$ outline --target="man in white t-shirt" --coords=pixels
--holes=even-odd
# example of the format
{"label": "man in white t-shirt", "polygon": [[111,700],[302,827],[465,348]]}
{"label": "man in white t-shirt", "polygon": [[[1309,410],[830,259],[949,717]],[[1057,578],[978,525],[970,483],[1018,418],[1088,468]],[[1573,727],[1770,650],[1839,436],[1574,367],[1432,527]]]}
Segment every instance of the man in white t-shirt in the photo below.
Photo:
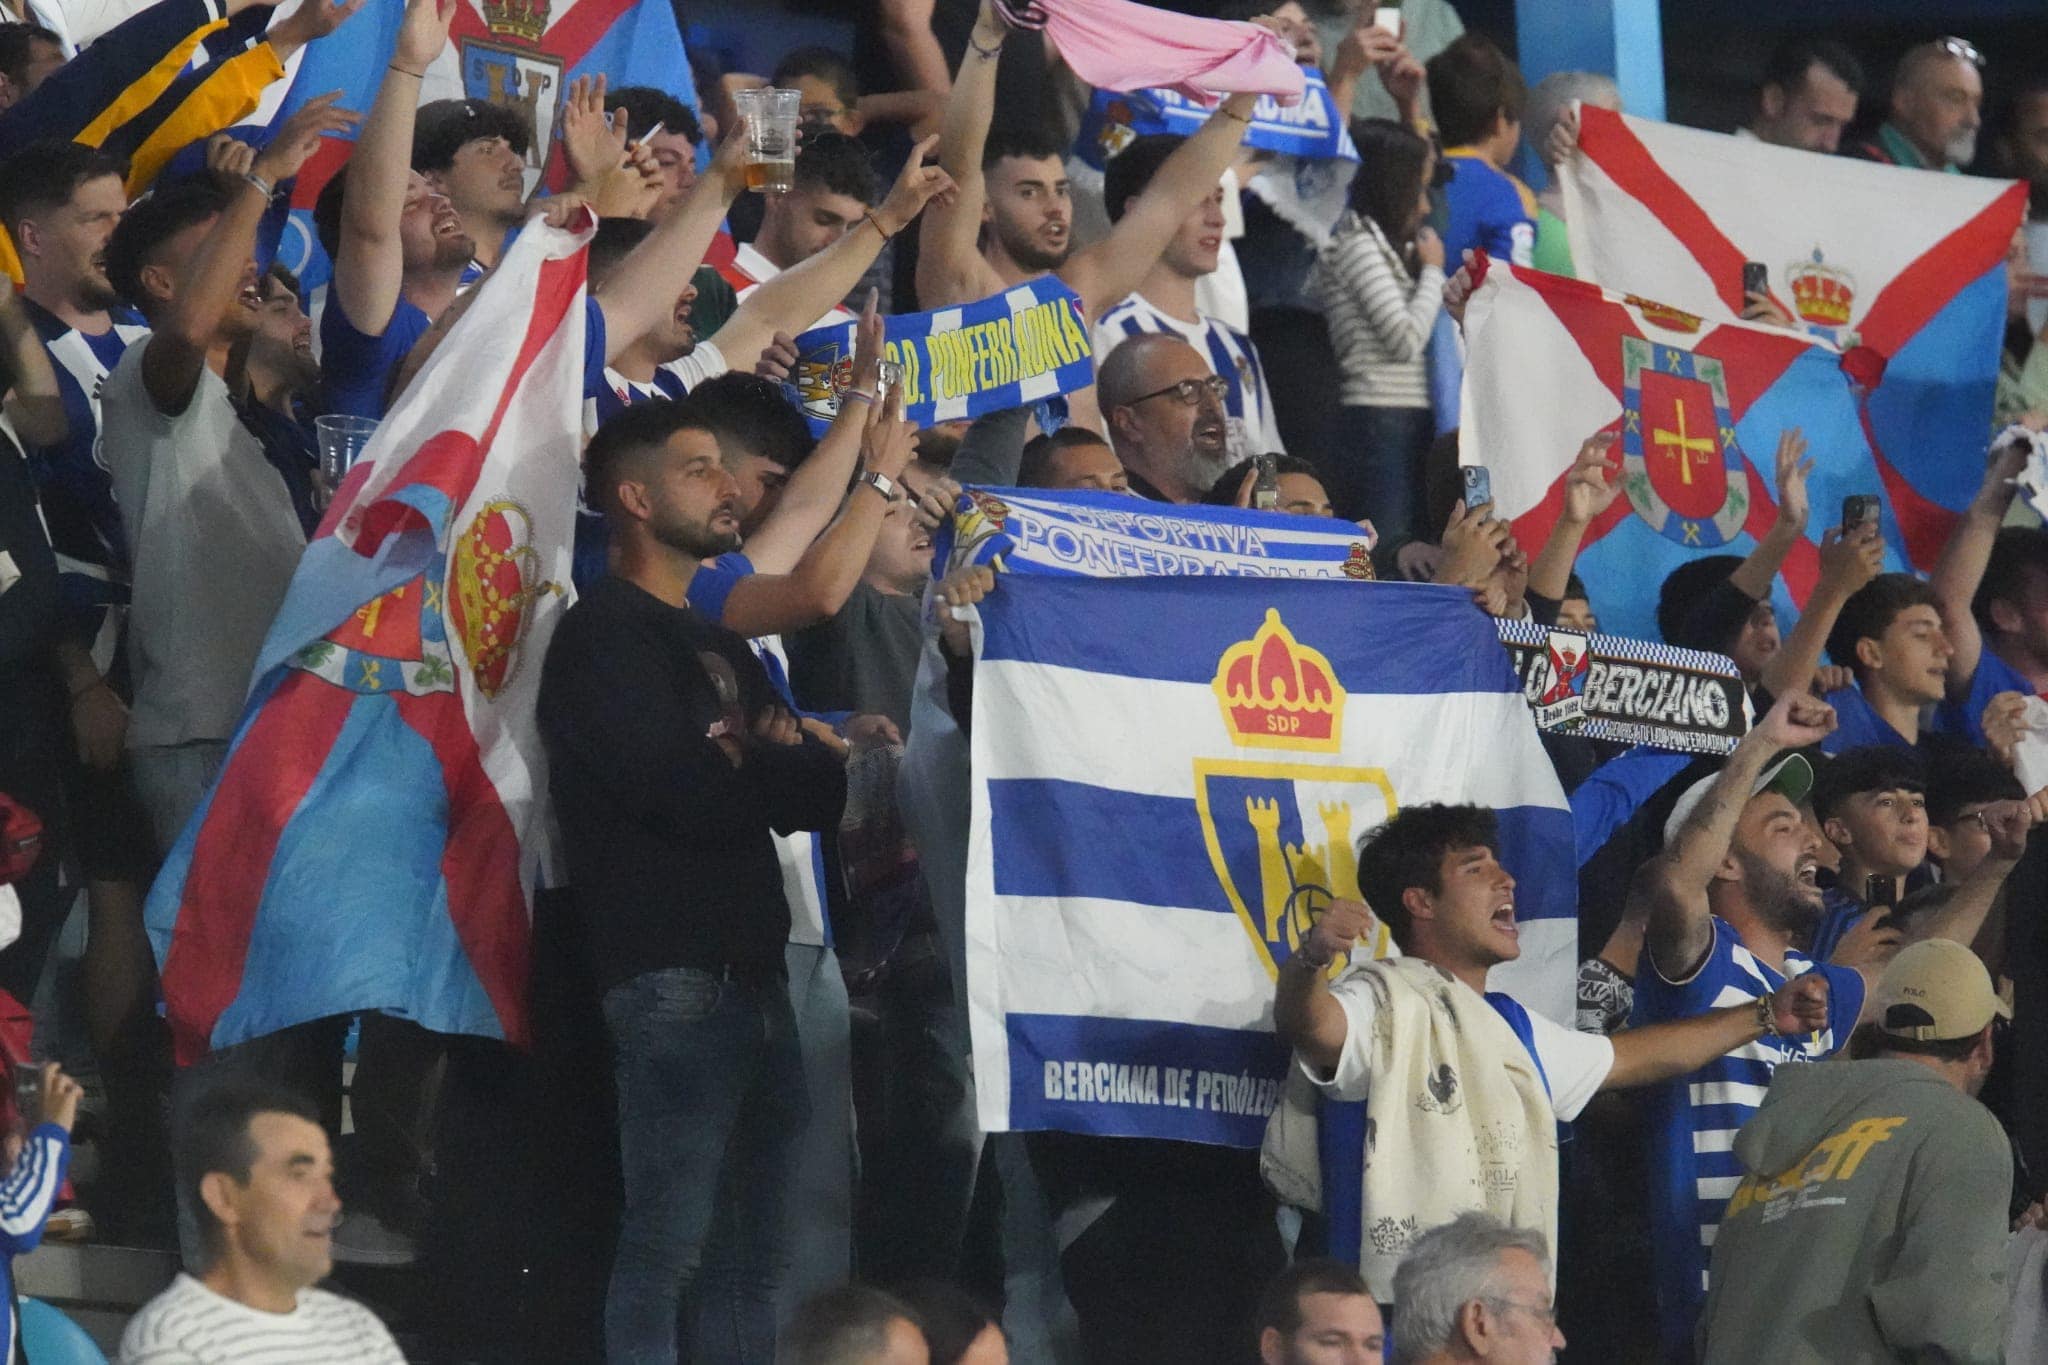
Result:
{"label": "man in white t-shirt", "polygon": [[333,1190],[330,1147],[314,1106],[295,1093],[240,1073],[224,1072],[193,1100],[178,1134],[176,1160],[181,1196],[198,1215],[203,1250],[199,1274],[182,1273],[131,1320],[120,1343],[122,1365],[216,1365],[403,1365],[403,1356],[385,1326],[362,1305],[312,1287],[332,1270],[332,1231],[342,1207]]}
{"label": "man in white t-shirt", "polygon": [[[738,244],[733,260],[721,269],[742,302],[763,283],[832,246],[861,224],[878,199],[879,188],[867,151],[854,139],[833,131],[807,132],[794,166],[793,188],[786,193],[765,196],[761,227],[752,242]],[[852,319],[854,314],[837,303],[801,330]]]}
{"label": "man in white t-shirt", "polygon": [[[1332,985],[1327,968],[1375,929],[1374,911],[1355,901],[1334,901],[1279,970],[1276,1030],[1294,1046],[1305,1073],[1332,1101],[1366,1101],[1373,1088],[1375,1066],[1404,1042],[1375,1027],[1380,1010],[1399,997],[1396,961],[1419,959],[1437,968],[1428,990],[1449,992],[1441,1005],[1467,1024],[1498,1014],[1508,1029],[1462,1039],[1457,1058],[1432,1057],[1426,1097],[1438,1113],[1454,1113],[1492,1080],[1473,1064],[1517,1063],[1517,1046],[1533,1059],[1550,1120],[1570,1121],[1599,1090],[1642,1085],[1680,1074],[1764,1034],[1804,1032],[1825,1021],[1826,985],[1821,980],[1795,979],[1770,996],[1675,1023],[1622,1031],[1609,1038],[1575,1032],[1485,988],[1489,968],[1520,956],[1513,877],[1499,862],[1500,835],[1494,812],[1474,805],[1410,804],[1368,836],[1358,851],[1359,885],[1405,956],[1352,969]],[[1365,1228],[1379,1258],[1390,1264],[1408,1242],[1426,1230],[1364,1206],[1352,1232]],[[1551,1141],[1548,1131],[1489,1135],[1490,1152],[1471,1154],[1467,1164],[1493,1178],[1503,1152],[1538,1152]],[[1374,1132],[1371,1118],[1360,1136],[1381,1163],[1414,1160],[1403,1133]],[[1391,1285],[1376,1278],[1366,1257],[1368,1283],[1391,1299]],[[1495,1184],[1481,1183],[1489,1198],[1499,1192]]]}
{"label": "man in white t-shirt", "polygon": [[[1142,333],[1167,333],[1179,336],[1203,356],[1211,371],[1226,380],[1225,412],[1242,430],[1243,447],[1232,456],[1284,451],[1269,389],[1256,348],[1247,334],[1199,308],[1197,285],[1218,271],[1227,231],[1225,186],[1221,183],[1186,213],[1178,230],[1132,293],[1108,309],[1096,323],[1095,347],[1098,363],[1127,336]],[[1112,222],[1118,223],[1185,139],[1174,134],[1141,136],[1108,162],[1104,178],[1105,207]]]}
{"label": "man in white t-shirt", "polygon": [[258,227],[280,183],[294,176],[327,134],[347,129],[356,119],[323,97],[289,118],[241,176],[166,184],[128,210],[106,244],[107,273],[113,288],[141,311],[152,332],[127,348],[106,379],[101,394],[102,452],[118,507],[134,577],[128,629],[134,695],[127,737],[135,783],[160,848],[168,851],[213,781],[239,718],[257,656],[307,541],[287,484],[253,427],[243,421],[226,380],[231,353],[251,339],[264,307],[254,255]]}

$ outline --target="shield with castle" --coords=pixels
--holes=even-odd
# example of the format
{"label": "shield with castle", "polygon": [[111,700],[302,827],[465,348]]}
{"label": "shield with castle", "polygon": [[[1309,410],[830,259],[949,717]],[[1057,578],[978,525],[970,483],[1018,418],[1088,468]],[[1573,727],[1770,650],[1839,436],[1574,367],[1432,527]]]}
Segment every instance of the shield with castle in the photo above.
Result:
{"label": "shield with castle", "polygon": [[551,21],[549,0],[484,0],[479,7],[490,39],[463,37],[457,41],[465,95],[508,108],[529,126],[527,155],[529,188],[551,152],[556,119],[565,93],[563,56],[542,47]]}
{"label": "shield with castle", "polygon": [[[1362,835],[1395,814],[1394,789],[1383,769],[1343,763],[1344,689],[1326,655],[1295,638],[1276,609],[1269,608],[1255,633],[1223,653],[1212,684],[1226,730],[1240,753],[1230,758],[1197,758],[1194,765],[1196,800],[1207,850],[1220,887],[1271,974],[1298,948],[1320,912],[1335,898],[1360,899],[1355,848]],[[1394,952],[1386,926],[1375,922],[1359,946],[1377,958]],[[1332,963],[1333,976],[1347,964]]]}

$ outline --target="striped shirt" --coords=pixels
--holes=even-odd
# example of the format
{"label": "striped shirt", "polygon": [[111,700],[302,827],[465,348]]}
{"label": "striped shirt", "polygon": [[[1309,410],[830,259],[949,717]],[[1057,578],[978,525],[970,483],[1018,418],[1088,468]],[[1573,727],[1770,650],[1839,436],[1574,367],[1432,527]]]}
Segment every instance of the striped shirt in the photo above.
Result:
{"label": "striped shirt", "polygon": [[1256,452],[1284,452],[1263,368],[1252,339],[1217,319],[1200,313],[1193,324],[1166,314],[1135,292],[1105,312],[1096,327],[1094,345],[1098,369],[1109,352],[1126,337],[1146,333],[1177,334],[1206,359],[1212,371],[1225,379],[1229,387],[1225,402],[1226,413],[1241,422]]}
{"label": "striped shirt", "polygon": [[16,1360],[19,1326],[13,1315],[17,1302],[12,1281],[14,1257],[31,1251],[39,1244],[46,1222],[61,1192],[70,1153],[68,1132],[54,1123],[42,1123],[31,1132],[11,1170],[0,1181],[0,1316],[5,1316],[6,1361]]}
{"label": "striped shirt", "polygon": [[[719,272],[734,288],[737,300],[743,302],[764,283],[777,277],[783,270],[763,255],[750,243],[737,244],[732,260],[719,268]],[[836,306],[803,329],[807,332],[820,327],[856,320],[857,315],[843,306]]]}
{"label": "striped shirt", "polygon": [[382,1321],[362,1305],[320,1289],[300,1290],[294,1311],[282,1314],[260,1311],[220,1295],[189,1274],[180,1273],[172,1285],[146,1304],[129,1324],[121,1339],[120,1365],[309,1365],[404,1365],[404,1358]]}
{"label": "striped shirt", "polygon": [[1795,1038],[1763,1037],[1723,1055],[1693,1073],[1660,1084],[1651,1091],[1651,1215],[1657,1262],[1659,1308],[1666,1348],[1687,1340],[1705,1295],[1711,1250],[1723,1210],[1744,1172],[1732,1148],[1736,1132],[1759,1108],[1777,1065],[1821,1060],[1846,1043],[1864,1002],[1864,980],[1856,969],[1814,963],[1800,953],[1787,951],[1783,976],[1753,956],[1727,921],[1713,917],[1714,943],[1703,964],[1686,982],[1668,982],[1644,954],[1636,980],[1634,1024],[1641,1025],[1687,1018],[1718,1008],[1747,1003],[1775,991],[1790,977],[1818,970],[1829,983],[1829,1028]]}
{"label": "striped shirt", "polygon": [[115,314],[107,331],[95,334],[79,332],[33,301],[24,299],[25,308],[52,362],[68,427],[66,438],[56,445],[28,447],[25,453],[44,508],[67,610],[84,630],[100,631],[100,608],[128,601],[129,563],[121,519],[101,442],[101,394],[106,378],[130,345],[147,336],[149,329],[124,310]]}
{"label": "striped shirt", "polygon": [[1414,278],[1376,222],[1348,210],[1310,272],[1305,291],[1324,314],[1342,372],[1341,401],[1348,406],[1430,409],[1428,346],[1442,301],[1444,274],[1438,266],[1424,265]]}

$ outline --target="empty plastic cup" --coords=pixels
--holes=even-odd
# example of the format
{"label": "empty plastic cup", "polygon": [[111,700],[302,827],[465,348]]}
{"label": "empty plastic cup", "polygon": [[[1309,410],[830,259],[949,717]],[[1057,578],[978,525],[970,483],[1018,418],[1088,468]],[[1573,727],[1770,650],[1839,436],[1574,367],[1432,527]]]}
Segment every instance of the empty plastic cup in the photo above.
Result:
{"label": "empty plastic cup", "polygon": [[348,415],[322,415],[315,418],[315,424],[321,468],[330,488],[338,487],[343,477],[361,455],[379,425],[374,419]]}

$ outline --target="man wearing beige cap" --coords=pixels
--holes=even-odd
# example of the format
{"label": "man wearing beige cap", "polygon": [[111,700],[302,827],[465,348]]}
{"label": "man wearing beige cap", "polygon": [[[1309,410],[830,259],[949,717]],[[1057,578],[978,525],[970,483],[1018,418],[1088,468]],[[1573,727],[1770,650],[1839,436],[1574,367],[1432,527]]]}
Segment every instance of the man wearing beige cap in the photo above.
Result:
{"label": "man wearing beige cap", "polygon": [[1759,1113],[1739,1132],[1733,1147],[1746,1172],[1728,1205],[1712,1253],[1712,1286],[1698,1336],[1702,1363],[1930,1360],[1993,1365],[2002,1359],[2008,1202],[2013,1174],[2009,1143],[1994,1117],[1974,1099],[1993,1063],[1995,1020],[2011,1017],[1980,960],[1951,940],[1929,939],[1904,948],[1881,975],[1851,1062],[1779,1069]]}

